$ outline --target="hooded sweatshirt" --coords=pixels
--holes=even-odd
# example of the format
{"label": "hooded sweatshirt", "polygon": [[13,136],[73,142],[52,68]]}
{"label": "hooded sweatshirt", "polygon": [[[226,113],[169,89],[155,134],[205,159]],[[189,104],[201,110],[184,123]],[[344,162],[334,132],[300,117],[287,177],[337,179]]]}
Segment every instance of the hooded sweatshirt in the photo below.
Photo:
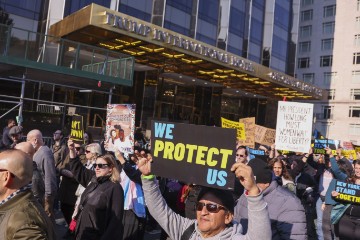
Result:
{"label": "hooded sweatshirt", "polygon": [[[197,220],[192,220],[185,218],[174,212],[168,207],[160,192],[158,185],[154,182],[156,180],[142,179],[145,199],[147,205],[150,213],[159,224],[166,232],[172,240],[179,240],[189,226],[195,223],[195,229],[189,240],[197,240],[204,239],[200,231],[197,226]],[[271,234],[270,221],[267,208],[267,205],[263,199],[262,193],[256,197],[251,196],[247,197],[249,209],[249,227],[246,235],[242,235],[242,225],[235,223],[231,224],[222,231],[216,235],[205,239],[207,240],[230,240],[228,239],[237,240],[250,239],[254,240],[259,239],[264,240],[271,239]]]}

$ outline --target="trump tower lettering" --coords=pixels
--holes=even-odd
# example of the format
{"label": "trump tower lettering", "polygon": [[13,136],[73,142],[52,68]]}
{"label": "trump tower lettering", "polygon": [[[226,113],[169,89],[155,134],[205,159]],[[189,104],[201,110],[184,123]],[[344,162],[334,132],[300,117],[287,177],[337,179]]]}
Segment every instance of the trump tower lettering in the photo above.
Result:
{"label": "trump tower lettering", "polygon": [[234,185],[235,175],[230,170],[235,158],[235,149],[236,129],[227,129],[223,128],[164,122],[152,121],[152,127],[151,136],[153,161],[152,166],[152,172],[156,175],[168,178],[176,179],[188,183],[194,183],[200,185],[224,189],[233,189]]}
{"label": "trump tower lettering", "polygon": [[339,193],[339,195],[334,198],[339,201],[343,201],[358,204],[360,204],[360,185],[356,184],[343,182],[341,181],[337,181],[336,183],[336,187],[335,191]]}

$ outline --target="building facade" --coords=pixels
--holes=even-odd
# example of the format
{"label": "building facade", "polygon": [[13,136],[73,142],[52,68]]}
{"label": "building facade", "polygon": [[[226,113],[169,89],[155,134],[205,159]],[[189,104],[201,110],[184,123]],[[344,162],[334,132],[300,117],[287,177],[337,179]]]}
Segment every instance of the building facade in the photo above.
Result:
{"label": "building facade", "polygon": [[[32,80],[27,95],[34,94],[25,101],[33,102],[23,110],[38,110],[39,100],[48,101],[40,104],[57,105],[64,104],[63,119],[68,115],[69,109],[85,116],[87,126],[94,125],[99,126],[97,118],[104,119],[106,103],[136,103],[137,107],[136,123],[144,127],[148,126],[148,119],[154,118],[198,124],[218,125],[221,117],[237,120],[244,117],[256,117],[258,124],[275,128],[277,101],[285,97],[289,100],[320,99],[323,94],[321,89],[294,78],[296,41],[298,34],[299,0],[251,0],[195,0],[191,1],[175,0],[102,0],[95,1],[54,0],[10,1],[0,0],[2,10],[11,20],[11,30],[6,30],[10,38],[2,40],[7,47],[5,53],[19,51],[24,33],[14,29],[21,28],[41,34],[49,34],[56,37],[56,41],[49,37],[35,37],[31,39],[38,48],[36,62],[56,64],[57,68],[47,68],[42,65],[18,63],[23,67],[18,72],[8,57],[2,62],[14,69],[0,72],[2,78]],[[13,41],[16,34],[20,42]],[[110,68],[115,62],[117,67]]]}
{"label": "building facade", "polygon": [[346,1],[326,0],[322,1],[308,0],[302,0],[301,3],[298,46],[297,59],[297,77],[327,90],[328,96],[326,100],[315,102],[314,110],[316,123],[315,128],[330,139],[349,140],[355,143],[359,143],[360,131],[360,85],[360,34],[360,1]]}

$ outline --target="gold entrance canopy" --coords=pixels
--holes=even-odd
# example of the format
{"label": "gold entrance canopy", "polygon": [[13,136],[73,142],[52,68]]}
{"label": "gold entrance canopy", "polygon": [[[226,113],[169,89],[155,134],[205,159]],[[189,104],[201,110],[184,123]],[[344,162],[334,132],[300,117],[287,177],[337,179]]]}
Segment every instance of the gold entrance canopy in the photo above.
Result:
{"label": "gold entrance canopy", "polygon": [[232,88],[272,98],[281,98],[285,97],[296,100],[313,99],[323,99],[325,94],[323,90],[315,86],[241,57],[204,43],[158,26],[95,4],[91,4],[65,18],[61,21],[51,26],[50,35],[98,46],[132,55],[137,63],[161,69],[165,72],[172,72],[220,84],[227,88]]}

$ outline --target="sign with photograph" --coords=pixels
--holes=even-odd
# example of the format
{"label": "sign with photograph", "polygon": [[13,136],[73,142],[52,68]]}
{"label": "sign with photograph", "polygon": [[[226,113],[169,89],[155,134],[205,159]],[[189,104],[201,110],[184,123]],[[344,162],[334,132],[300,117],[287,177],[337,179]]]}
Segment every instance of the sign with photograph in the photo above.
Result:
{"label": "sign with photograph", "polygon": [[152,147],[151,153],[153,157],[152,172],[156,175],[163,177],[179,180],[188,183],[194,183],[199,185],[230,190],[234,188],[235,174],[229,170],[235,162],[235,147],[236,129],[232,129],[204,126],[176,123],[156,121],[152,121],[151,139]]}
{"label": "sign with photograph", "polygon": [[127,155],[133,153],[134,142],[135,120],[135,114],[136,104],[107,104],[106,127],[106,134],[105,149],[108,151],[113,151],[118,150],[123,153],[124,153],[125,157],[129,157]]}

